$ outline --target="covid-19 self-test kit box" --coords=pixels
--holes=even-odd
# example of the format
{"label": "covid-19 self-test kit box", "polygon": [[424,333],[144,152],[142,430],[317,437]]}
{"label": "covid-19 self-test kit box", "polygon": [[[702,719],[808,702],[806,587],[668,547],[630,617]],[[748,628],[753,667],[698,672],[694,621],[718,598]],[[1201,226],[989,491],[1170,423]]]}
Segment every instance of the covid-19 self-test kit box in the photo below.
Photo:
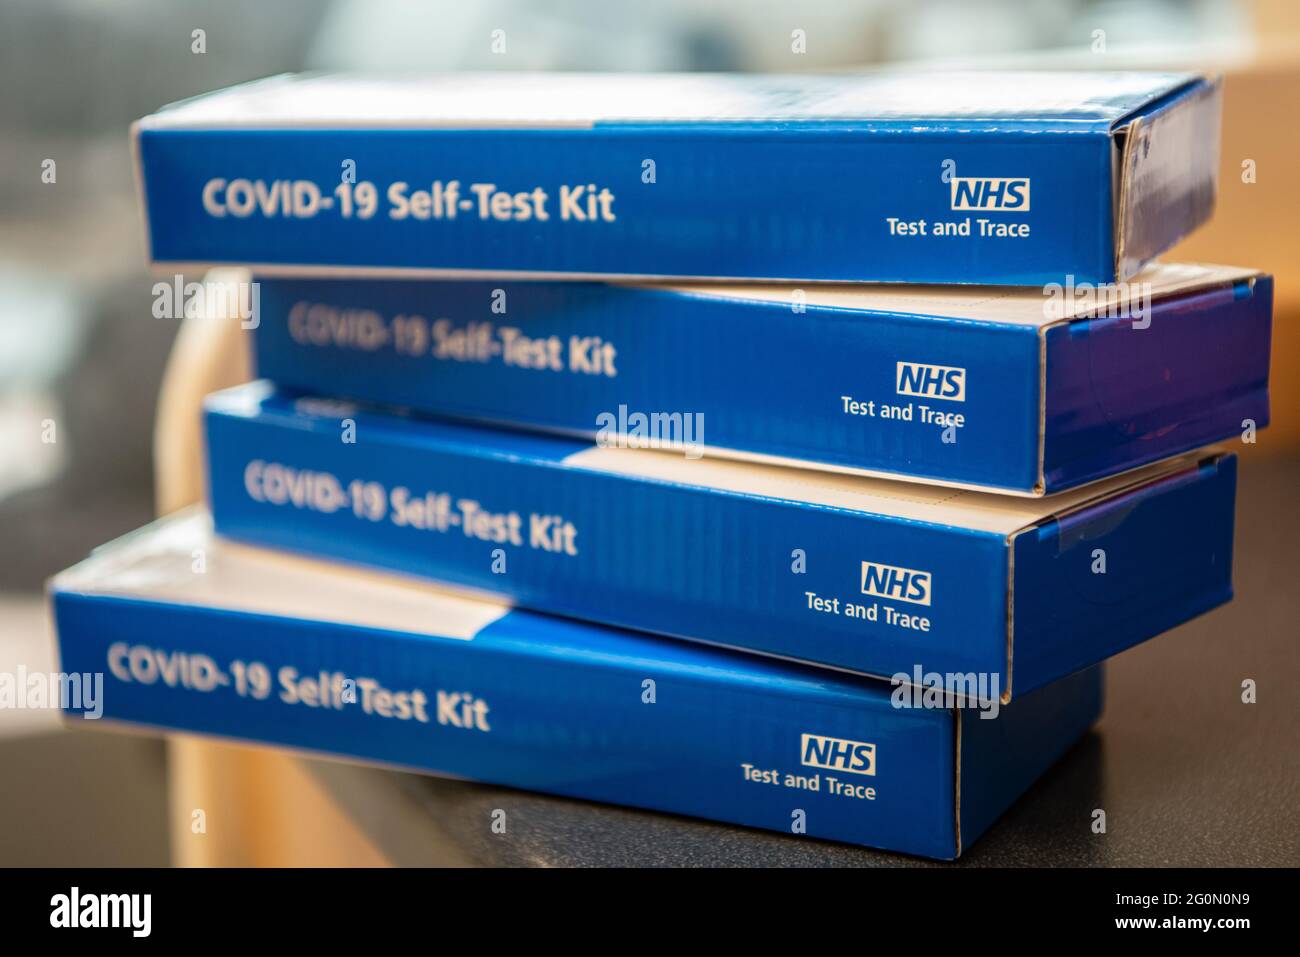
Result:
{"label": "covid-19 self-test kit box", "polygon": [[1027,498],[740,462],[409,418],[329,399],[295,398],[258,382],[209,396],[206,413],[211,507],[218,532],[243,542],[396,570],[494,594],[524,607],[883,677],[939,674],[944,686],[961,692],[975,674],[980,697],[1008,700],[1146,640],[1230,598],[1236,463],[1234,456],[1204,451],[1044,498]]}
{"label": "covid-19 self-test kit box", "polygon": [[839,470],[1026,495],[1050,494],[1261,428],[1268,423],[1272,279],[1250,269],[1181,264],[1153,266],[1123,285],[1020,288],[851,285],[655,285],[262,278],[255,326],[256,362],[260,376],[301,391],[373,401],[442,415],[619,441],[678,444],[688,453]]}
{"label": "covid-19 self-test kit box", "polygon": [[96,721],[228,737],[400,767],[942,858],[956,858],[1096,720],[1102,704],[1101,669],[1084,671],[996,710],[929,704],[881,683],[514,609],[405,580],[239,547],[212,537],[205,514],[198,512],[165,520],[109,545],[50,583],[68,720],[84,729]]}
{"label": "covid-19 self-test kit box", "polygon": [[135,132],[151,259],[158,265],[239,264],[288,273],[514,274],[552,278],[674,277],[768,280],[1015,284],[1125,280],[1208,218],[1215,202],[1221,90],[1216,80],[1171,73],[890,73],[835,76],[464,74],[393,79],[337,76],[276,77],[178,103],[138,122]]}

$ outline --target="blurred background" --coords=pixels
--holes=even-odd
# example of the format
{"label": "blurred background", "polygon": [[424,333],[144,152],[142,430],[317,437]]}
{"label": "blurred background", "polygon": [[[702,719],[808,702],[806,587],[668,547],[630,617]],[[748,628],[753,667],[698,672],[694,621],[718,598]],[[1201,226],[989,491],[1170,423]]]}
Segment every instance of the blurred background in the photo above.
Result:
{"label": "blurred background", "polygon": [[[52,669],[53,659],[41,593],[44,580],[100,544],[149,520],[154,514],[151,445],[155,400],[177,323],[153,318],[127,132],[130,122],[171,101],[270,73],[305,70],[635,70],[786,71],[848,70],[906,61],[931,66],[1067,69],[1189,69],[1222,72],[1227,76],[1220,195],[1216,218],[1169,257],[1257,266],[1277,275],[1272,426],[1245,454],[1244,473],[1293,512],[1300,429],[1300,240],[1294,228],[1300,204],[1296,165],[1300,152],[1300,5],[1282,0],[1060,0],[1028,4],[997,0],[800,0],[675,0],[623,5],[593,0],[448,2],[401,0],[221,0],[8,0],[0,15],[0,671]],[[61,729],[52,712],[0,711],[0,864],[162,864],[181,854],[168,843],[165,747],[153,739]],[[490,34],[500,28],[509,38],[505,55],[491,53]],[[790,52],[794,29],[806,31],[807,53]],[[1256,182],[1242,182],[1242,163],[1253,159]]]}

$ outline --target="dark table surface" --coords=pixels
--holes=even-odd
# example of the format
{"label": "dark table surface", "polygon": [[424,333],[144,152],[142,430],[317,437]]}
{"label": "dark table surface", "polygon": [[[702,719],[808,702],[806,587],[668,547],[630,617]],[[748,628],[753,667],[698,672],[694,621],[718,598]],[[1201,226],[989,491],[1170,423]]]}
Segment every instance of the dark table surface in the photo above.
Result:
{"label": "dark table surface", "polygon": [[[1239,485],[1234,602],[1115,658],[1108,666],[1107,706],[1100,723],[1016,804],[954,866],[1300,866],[1300,652],[1300,460],[1244,462]],[[927,866],[926,860],[832,843],[438,778],[311,760],[306,763],[380,850],[394,863],[572,866]],[[507,833],[494,834],[489,824],[496,809],[506,811]],[[1257,703],[1243,703],[1241,686],[1248,678],[1256,683]],[[1093,833],[1094,810],[1105,810],[1106,832]]]}

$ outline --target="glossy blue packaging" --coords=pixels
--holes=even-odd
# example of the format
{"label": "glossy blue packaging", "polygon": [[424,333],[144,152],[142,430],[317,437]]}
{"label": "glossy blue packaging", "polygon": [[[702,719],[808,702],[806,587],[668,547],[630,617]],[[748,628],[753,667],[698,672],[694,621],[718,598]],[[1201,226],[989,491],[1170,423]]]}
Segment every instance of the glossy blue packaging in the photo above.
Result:
{"label": "glossy blue packaging", "polygon": [[938,674],[956,692],[977,679],[979,697],[1008,700],[1154,636],[1230,598],[1236,457],[1209,452],[1192,454],[1046,498],[1024,498],[723,460],[407,418],[332,400],[286,396],[259,382],[209,396],[206,414],[211,505],[218,533],[249,543],[386,568],[495,594],[523,607],[884,677]]}
{"label": "glossy blue packaging", "polygon": [[416,583],[272,555],[211,539],[199,513],[166,520],[103,548],[50,584],[62,672],[86,681],[66,703],[66,718],[85,728],[81,715],[160,730],[215,735],[589,799],[942,858],[960,855],[1099,716],[1102,692],[1100,669],[1093,668],[992,712],[946,707],[896,707],[889,685],[507,608],[450,594]]}
{"label": "glossy blue packaging", "polygon": [[1035,285],[1066,281],[1106,283],[1127,278],[1210,217],[1217,187],[1220,93],[1217,81],[1187,74],[1098,73],[873,73],[837,76],[465,74],[394,79],[340,76],[276,77],[178,103],[138,122],[135,132],[151,259],[157,264],[240,264],[284,272],[537,276],[549,278],[671,277]]}
{"label": "glossy blue packaging", "polygon": [[1267,425],[1273,280],[1249,269],[1178,264],[1152,267],[1128,284],[1123,299],[1095,301],[1092,290],[950,289],[915,286],[650,285],[262,278],[255,338],[258,374],[287,388],[401,406],[439,415],[579,435],[616,434],[639,414],[687,414],[702,427],[692,438],[711,454],[919,480],[1024,495],[1052,494]]}

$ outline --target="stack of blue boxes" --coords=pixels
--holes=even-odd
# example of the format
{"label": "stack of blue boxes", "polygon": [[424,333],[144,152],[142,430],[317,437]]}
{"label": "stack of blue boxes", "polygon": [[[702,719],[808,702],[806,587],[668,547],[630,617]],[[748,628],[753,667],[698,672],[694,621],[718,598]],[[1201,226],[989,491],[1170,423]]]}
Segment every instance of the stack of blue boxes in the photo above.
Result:
{"label": "stack of blue boxes", "polygon": [[64,670],[105,675],[104,713],[117,721],[231,737],[940,858],[957,858],[1101,714],[1103,660],[1230,599],[1236,457],[1212,444],[1248,437],[1267,423],[1272,279],[1247,268],[1153,262],[1213,212],[1218,166],[1219,84],[1183,74],[990,74],[807,77],[521,75],[274,78],[176,104],[139,123],[135,132],[151,257],[164,272],[213,263],[247,267],[246,278],[181,287],[251,328],[260,380],[210,397],[206,408],[209,508],[167,518],[103,548],[51,584]]}

